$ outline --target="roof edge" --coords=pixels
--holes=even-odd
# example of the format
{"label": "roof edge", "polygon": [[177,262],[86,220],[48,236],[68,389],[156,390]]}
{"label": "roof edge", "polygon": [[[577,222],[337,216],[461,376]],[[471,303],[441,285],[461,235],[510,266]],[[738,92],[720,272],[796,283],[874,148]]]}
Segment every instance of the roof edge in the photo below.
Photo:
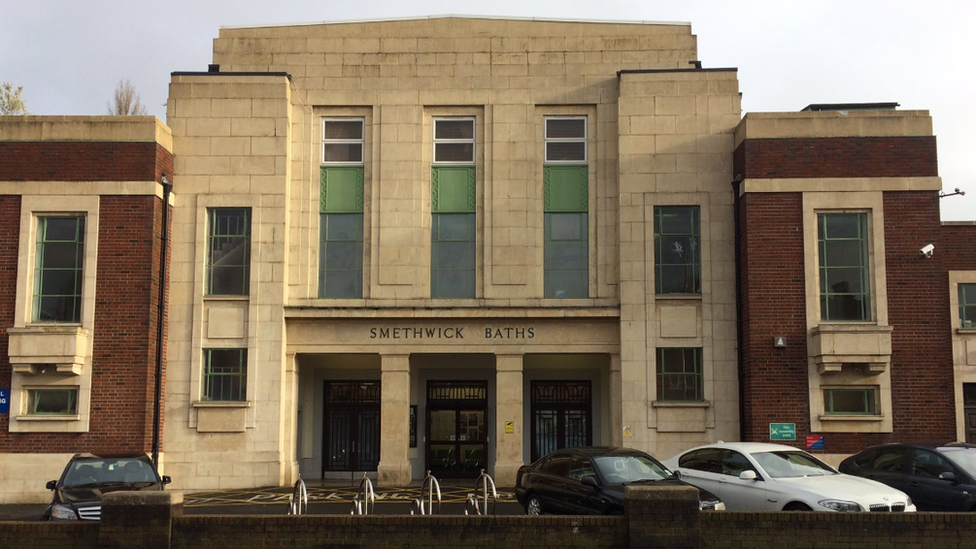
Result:
{"label": "roof edge", "polygon": [[220,30],[269,28],[301,26],[329,25],[384,22],[432,20],[449,18],[526,21],[576,23],[610,24],[657,25],[680,26],[691,26],[689,22],[642,20],[598,20],[538,17],[521,17],[453,14],[391,18],[365,19],[284,23],[219,26]]}

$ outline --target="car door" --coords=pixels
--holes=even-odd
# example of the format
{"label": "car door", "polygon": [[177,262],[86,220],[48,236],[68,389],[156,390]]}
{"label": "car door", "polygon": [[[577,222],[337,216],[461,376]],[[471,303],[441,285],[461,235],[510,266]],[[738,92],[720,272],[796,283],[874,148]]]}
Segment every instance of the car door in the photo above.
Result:
{"label": "car door", "polygon": [[727,482],[721,482],[722,476],[722,449],[716,448],[703,448],[686,453],[679,458],[678,467],[682,480],[692,485],[710,492],[726,503],[726,507],[730,510],[734,509],[725,496],[732,496]]}
{"label": "car door", "polygon": [[575,455],[571,461],[566,488],[570,513],[575,514],[598,514],[599,510],[596,503],[599,497],[597,488],[583,484],[582,479],[588,476],[596,477],[593,465],[589,457],[584,455]]}
{"label": "car door", "polygon": [[[737,451],[731,450],[723,450],[721,454],[721,473],[718,478],[722,492],[731,494],[730,499],[735,501],[735,510],[779,510],[773,504],[767,501],[767,485],[762,476],[745,455]],[[756,479],[740,479],[740,475],[746,471],[751,471],[756,474]],[[724,497],[719,496],[725,503],[728,509],[728,502]],[[718,492],[714,492],[717,496]]]}
{"label": "car door", "polygon": [[939,478],[942,473],[952,473],[958,480],[966,477],[949,462],[936,452],[918,447],[911,450],[910,469],[907,480],[907,487],[906,491],[920,510],[929,511],[951,511],[968,510],[969,497],[956,482]]}
{"label": "car door", "polygon": [[571,462],[571,455],[564,453],[560,453],[552,456],[547,463],[544,471],[540,475],[535,487],[541,501],[544,510],[548,513],[565,514],[573,512],[568,502],[570,495],[567,485],[569,480],[567,476]]}
{"label": "car door", "polygon": [[893,446],[880,449],[873,461],[861,470],[859,476],[871,479],[907,493],[914,500],[913,490],[908,486],[907,471],[909,463],[908,454],[908,447],[902,446]]}

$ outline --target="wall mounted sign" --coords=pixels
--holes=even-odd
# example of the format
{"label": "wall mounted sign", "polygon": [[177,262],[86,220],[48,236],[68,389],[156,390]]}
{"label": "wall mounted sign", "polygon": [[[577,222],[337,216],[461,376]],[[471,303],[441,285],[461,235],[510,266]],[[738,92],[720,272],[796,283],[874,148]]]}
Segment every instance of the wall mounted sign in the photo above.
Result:
{"label": "wall mounted sign", "polygon": [[512,421],[506,421],[505,424],[505,433],[508,434],[513,434],[514,432],[514,422]]}
{"label": "wall mounted sign", "polygon": [[9,396],[10,392],[9,388],[0,389],[0,414],[9,414]]}
{"label": "wall mounted sign", "polygon": [[796,440],[796,432],[794,423],[769,423],[769,441],[792,441]]}
{"label": "wall mounted sign", "polygon": [[825,450],[825,442],[823,436],[806,436],[806,450]]}
{"label": "wall mounted sign", "polygon": [[444,326],[406,326],[402,327],[375,327],[369,328],[369,339],[394,340],[469,340],[473,341],[482,340],[523,340],[534,339],[535,333],[535,327],[517,326],[491,326],[476,330],[471,330],[470,327]]}

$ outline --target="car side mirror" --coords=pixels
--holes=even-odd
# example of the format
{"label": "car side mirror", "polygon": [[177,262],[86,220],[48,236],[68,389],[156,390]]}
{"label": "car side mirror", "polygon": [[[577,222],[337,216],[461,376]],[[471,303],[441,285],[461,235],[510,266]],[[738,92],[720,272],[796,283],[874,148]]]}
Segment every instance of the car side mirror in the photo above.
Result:
{"label": "car side mirror", "polygon": [[161,478],[161,483],[164,485],[170,484],[172,482],[171,477],[167,475],[163,475]]}
{"label": "car side mirror", "polygon": [[55,480],[51,480],[46,483],[46,487],[48,490],[52,490],[52,491],[56,489],[57,481]]}
{"label": "car side mirror", "polygon": [[956,483],[956,477],[954,473],[952,472],[943,472],[939,474],[939,478],[942,480],[948,481],[954,483]]}
{"label": "car side mirror", "polygon": [[583,485],[588,486],[595,488],[599,487],[596,477],[592,475],[588,475],[583,477],[582,477],[580,481]]}
{"label": "car side mirror", "polygon": [[745,470],[740,473],[738,478],[741,480],[751,481],[752,480],[756,480],[757,478],[756,472],[752,470]]}
{"label": "car side mirror", "polygon": [[676,479],[680,479],[681,477],[682,476],[680,471],[678,470],[676,470],[672,472],[672,473]]}

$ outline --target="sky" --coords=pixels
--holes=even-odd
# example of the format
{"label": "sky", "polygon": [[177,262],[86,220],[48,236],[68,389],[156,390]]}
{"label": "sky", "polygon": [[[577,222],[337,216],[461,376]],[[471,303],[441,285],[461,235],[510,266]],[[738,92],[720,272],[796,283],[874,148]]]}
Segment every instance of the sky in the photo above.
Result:
{"label": "sky", "polygon": [[393,18],[451,14],[596,20],[690,22],[698,41],[698,56],[705,68],[737,68],[744,112],[797,111],[812,103],[898,102],[901,109],[930,110],[939,150],[939,170],[945,194],[959,188],[967,195],[942,198],[942,221],[976,220],[976,58],[976,1],[931,0],[925,3],[897,0],[766,0],[705,1],[685,0],[500,0],[472,2],[465,0],[166,0],[155,2],[132,0],[4,0],[0,26],[0,81],[23,87],[22,97],[33,115],[104,115],[118,81],[130,79],[150,113],[164,120],[171,71],[205,71],[212,60],[212,42],[222,26],[252,25]]}

